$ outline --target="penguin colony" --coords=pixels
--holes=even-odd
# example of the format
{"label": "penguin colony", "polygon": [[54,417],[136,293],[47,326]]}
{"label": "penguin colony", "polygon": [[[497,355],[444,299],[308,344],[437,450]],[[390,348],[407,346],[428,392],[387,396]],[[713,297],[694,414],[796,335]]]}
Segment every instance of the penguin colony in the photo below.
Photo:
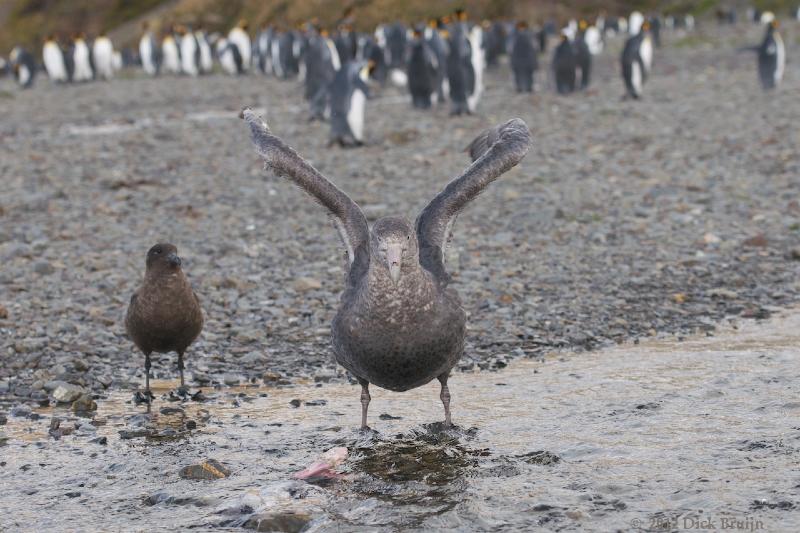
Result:
{"label": "penguin colony", "polygon": [[[167,74],[195,77],[213,72],[216,63],[224,73],[235,76],[255,72],[285,80],[301,80],[309,107],[309,120],[331,121],[331,143],[354,147],[363,143],[364,108],[369,96],[368,81],[406,88],[414,108],[427,109],[434,105],[448,105],[452,115],[475,113],[482,94],[484,69],[497,65],[501,56],[508,55],[514,88],[518,92],[533,92],[542,54],[547,54],[549,37],[560,39],[551,54],[550,69],[538,82],[564,95],[590,87],[593,57],[601,53],[606,43],[617,35],[626,38],[621,56],[621,69],[626,98],[641,99],[652,67],[654,50],[660,46],[662,29],[694,29],[694,17],[648,16],[634,10],[628,17],[608,18],[599,15],[594,22],[570,20],[559,32],[552,21],[535,30],[525,22],[485,21],[479,24],[470,22],[466,12],[458,9],[453,14],[409,27],[398,22],[379,25],[371,35],[354,30],[352,11],[348,11],[333,33],[311,22],[293,30],[264,25],[251,40],[247,22],[242,20],[226,34],[206,32],[203,28],[173,25],[158,33],[145,22],[137,48],[120,52],[102,32],[91,41],[83,32],[73,35],[67,47],[51,35],[43,42],[40,65],[32,54],[18,46],[12,51],[7,62],[0,60],[0,69],[12,72],[21,89],[31,87],[40,69],[55,83],[76,83],[111,79],[122,66],[140,66],[149,77]],[[764,90],[776,88],[782,79],[786,57],[775,14],[749,9],[746,18],[766,27],[762,46],[750,48],[758,51],[758,78]],[[719,24],[736,24],[736,10],[718,10],[716,16]]]}

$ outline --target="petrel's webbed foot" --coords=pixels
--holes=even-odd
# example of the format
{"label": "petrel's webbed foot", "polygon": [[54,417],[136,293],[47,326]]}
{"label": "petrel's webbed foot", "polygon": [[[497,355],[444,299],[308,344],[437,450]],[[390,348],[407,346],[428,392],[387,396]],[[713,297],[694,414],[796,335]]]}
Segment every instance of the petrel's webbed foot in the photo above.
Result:
{"label": "petrel's webbed foot", "polygon": [[444,374],[438,377],[441,384],[441,389],[440,398],[443,404],[444,409],[445,413],[445,419],[444,426],[448,428],[452,426],[450,406],[450,401],[451,397],[447,383],[449,376],[449,372],[448,374]]}
{"label": "petrel's webbed foot", "polygon": [[361,430],[368,430],[370,429],[367,424],[367,417],[368,409],[371,398],[369,392],[369,382],[361,378],[357,378],[359,383],[362,388],[361,396],[362,412],[362,417]]}

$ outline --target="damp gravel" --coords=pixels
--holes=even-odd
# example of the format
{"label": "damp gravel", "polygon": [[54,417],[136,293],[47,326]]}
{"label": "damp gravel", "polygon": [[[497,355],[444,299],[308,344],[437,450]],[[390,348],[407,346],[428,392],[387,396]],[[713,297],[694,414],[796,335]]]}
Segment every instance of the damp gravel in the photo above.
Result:
{"label": "damp gravel", "polygon": [[[715,337],[697,336],[683,342],[654,340],[586,353],[568,353],[548,361],[519,359],[497,373],[463,372],[451,378],[455,429],[442,430],[438,388],[432,384],[403,394],[373,390],[368,433],[356,431],[360,416],[358,385],[301,383],[291,387],[228,387],[205,390],[206,401],[171,402],[167,393],[177,382],[157,381],[153,420],[144,417],[125,392],[115,391],[98,398],[98,410],[92,419],[76,417],[64,408],[37,408],[25,416],[10,416],[2,430],[4,446],[0,448],[1,530],[236,530],[242,528],[289,531],[433,531],[519,531],[537,528],[559,531],[676,531],[697,529],[692,524],[740,524],[732,529],[775,532],[800,530],[800,376],[797,363],[800,340],[800,312],[794,311],[759,324],[750,320]],[[327,449],[346,446],[350,456],[336,468],[340,477],[309,482],[292,479],[292,474],[315,462]],[[204,480],[186,479],[186,468],[208,461]],[[47,433],[54,418],[61,418],[59,428],[79,428],[57,439]]]}

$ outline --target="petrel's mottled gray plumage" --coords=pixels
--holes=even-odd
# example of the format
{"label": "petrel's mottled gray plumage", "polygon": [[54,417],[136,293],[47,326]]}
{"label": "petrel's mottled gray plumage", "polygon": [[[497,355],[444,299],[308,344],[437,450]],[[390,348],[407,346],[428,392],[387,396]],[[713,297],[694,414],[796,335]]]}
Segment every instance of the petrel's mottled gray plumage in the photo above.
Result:
{"label": "petrel's mottled gray plumage", "polygon": [[358,205],[272,133],[258,115],[246,108],[241,116],[250,126],[252,140],[267,167],[295,182],[324,206],[333,217],[348,250],[350,265],[347,284],[332,329],[332,343],[337,362],[350,371],[362,385],[362,426],[366,426],[367,407],[370,399],[368,389],[370,383],[395,391],[406,391],[438,378],[442,385],[441,398],[445,408],[446,425],[450,423],[448,376],[463,352],[466,318],[456,291],[448,287],[450,279],[443,265],[443,247],[456,216],[493,181],[518,163],[530,149],[530,134],[523,120],[514,119],[482,134],[469,148],[475,161],[431,201],[418,217],[415,228],[403,217],[386,217],[377,221],[370,232],[365,218]]}

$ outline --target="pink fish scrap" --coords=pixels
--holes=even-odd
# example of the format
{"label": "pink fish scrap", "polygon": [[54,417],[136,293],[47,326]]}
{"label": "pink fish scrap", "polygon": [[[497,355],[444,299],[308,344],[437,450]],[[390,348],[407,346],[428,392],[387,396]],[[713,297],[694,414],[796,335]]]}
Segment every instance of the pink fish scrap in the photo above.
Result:
{"label": "pink fish scrap", "polygon": [[293,474],[292,478],[304,480],[314,478],[331,479],[337,479],[343,476],[333,470],[337,466],[346,460],[348,456],[348,449],[344,447],[337,447],[329,450],[320,457],[320,460],[300,471]]}

